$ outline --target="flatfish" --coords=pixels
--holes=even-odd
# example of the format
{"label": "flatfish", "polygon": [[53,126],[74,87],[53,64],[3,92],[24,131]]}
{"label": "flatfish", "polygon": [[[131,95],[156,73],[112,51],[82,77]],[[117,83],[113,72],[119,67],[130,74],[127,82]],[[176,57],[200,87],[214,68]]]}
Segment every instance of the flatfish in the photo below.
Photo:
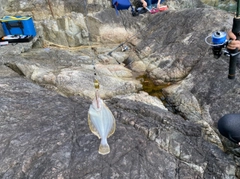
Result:
{"label": "flatfish", "polygon": [[108,144],[107,139],[109,137],[114,133],[116,128],[116,124],[115,119],[112,113],[103,101],[98,95],[98,93],[97,91],[95,97],[93,100],[88,112],[88,121],[89,127],[92,133],[96,135],[101,141],[98,152],[99,152],[99,154],[105,155],[109,153],[110,152],[110,148]]}

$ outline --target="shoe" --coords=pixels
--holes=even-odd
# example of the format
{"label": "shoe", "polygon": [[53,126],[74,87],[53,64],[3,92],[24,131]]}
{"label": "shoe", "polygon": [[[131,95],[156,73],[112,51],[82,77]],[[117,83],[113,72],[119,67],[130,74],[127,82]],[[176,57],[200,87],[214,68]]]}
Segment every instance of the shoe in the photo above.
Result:
{"label": "shoe", "polygon": [[153,8],[150,13],[153,14],[157,13],[158,11],[159,13],[159,9],[155,8]]}

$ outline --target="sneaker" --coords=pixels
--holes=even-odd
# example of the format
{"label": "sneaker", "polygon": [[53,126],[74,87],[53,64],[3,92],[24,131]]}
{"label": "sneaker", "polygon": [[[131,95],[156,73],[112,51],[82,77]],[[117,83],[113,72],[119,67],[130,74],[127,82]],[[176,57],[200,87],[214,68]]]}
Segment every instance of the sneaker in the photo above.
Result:
{"label": "sneaker", "polygon": [[154,14],[160,11],[156,8],[154,8],[150,10],[151,15],[152,14]]}

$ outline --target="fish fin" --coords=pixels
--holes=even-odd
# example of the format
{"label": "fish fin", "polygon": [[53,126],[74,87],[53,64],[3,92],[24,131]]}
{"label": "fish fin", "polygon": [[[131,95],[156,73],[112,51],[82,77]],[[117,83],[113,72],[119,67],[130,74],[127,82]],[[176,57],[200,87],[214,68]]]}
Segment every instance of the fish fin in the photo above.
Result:
{"label": "fish fin", "polygon": [[113,116],[114,122],[110,131],[108,135],[108,137],[109,137],[114,134],[116,128],[116,124],[115,119]]}
{"label": "fish fin", "polygon": [[109,132],[107,137],[109,137],[114,134],[116,127],[116,122],[114,117],[112,113],[105,103],[102,104],[104,104],[104,108],[105,106],[106,108],[111,115],[113,122],[113,124],[111,128],[110,132]]}
{"label": "fish fin", "polygon": [[101,138],[97,130],[92,123],[90,117],[89,113],[88,116],[88,124],[91,131],[94,135],[95,135],[100,139]]}
{"label": "fish fin", "polygon": [[101,143],[99,147],[99,151],[98,149],[99,154],[104,155],[108,154],[109,152],[110,154],[110,148],[108,144],[103,144]]}

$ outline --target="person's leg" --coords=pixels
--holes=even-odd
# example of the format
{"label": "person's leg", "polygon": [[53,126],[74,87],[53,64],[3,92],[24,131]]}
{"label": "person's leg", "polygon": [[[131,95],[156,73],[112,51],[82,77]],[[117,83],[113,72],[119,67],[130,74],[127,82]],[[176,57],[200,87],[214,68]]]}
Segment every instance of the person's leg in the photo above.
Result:
{"label": "person's leg", "polygon": [[[158,2],[158,0],[152,0],[151,3],[152,4],[157,4]],[[164,2],[166,0],[161,0],[160,3],[160,4]]]}
{"label": "person's leg", "polygon": [[160,3],[161,4],[166,0],[161,0]]}
{"label": "person's leg", "polygon": [[151,0],[151,4],[157,4],[158,0]]}
{"label": "person's leg", "polygon": [[144,0],[147,2],[147,6],[150,10],[152,6],[152,0]]}
{"label": "person's leg", "polygon": [[[154,5],[155,9],[157,6],[158,0],[151,0],[151,4]],[[166,0],[161,0],[160,2],[160,6],[164,1]]]}
{"label": "person's leg", "polygon": [[235,143],[239,143],[240,141],[240,114],[227,114],[225,115],[219,119],[218,124],[218,129],[221,134],[222,135],[230,140]]}

